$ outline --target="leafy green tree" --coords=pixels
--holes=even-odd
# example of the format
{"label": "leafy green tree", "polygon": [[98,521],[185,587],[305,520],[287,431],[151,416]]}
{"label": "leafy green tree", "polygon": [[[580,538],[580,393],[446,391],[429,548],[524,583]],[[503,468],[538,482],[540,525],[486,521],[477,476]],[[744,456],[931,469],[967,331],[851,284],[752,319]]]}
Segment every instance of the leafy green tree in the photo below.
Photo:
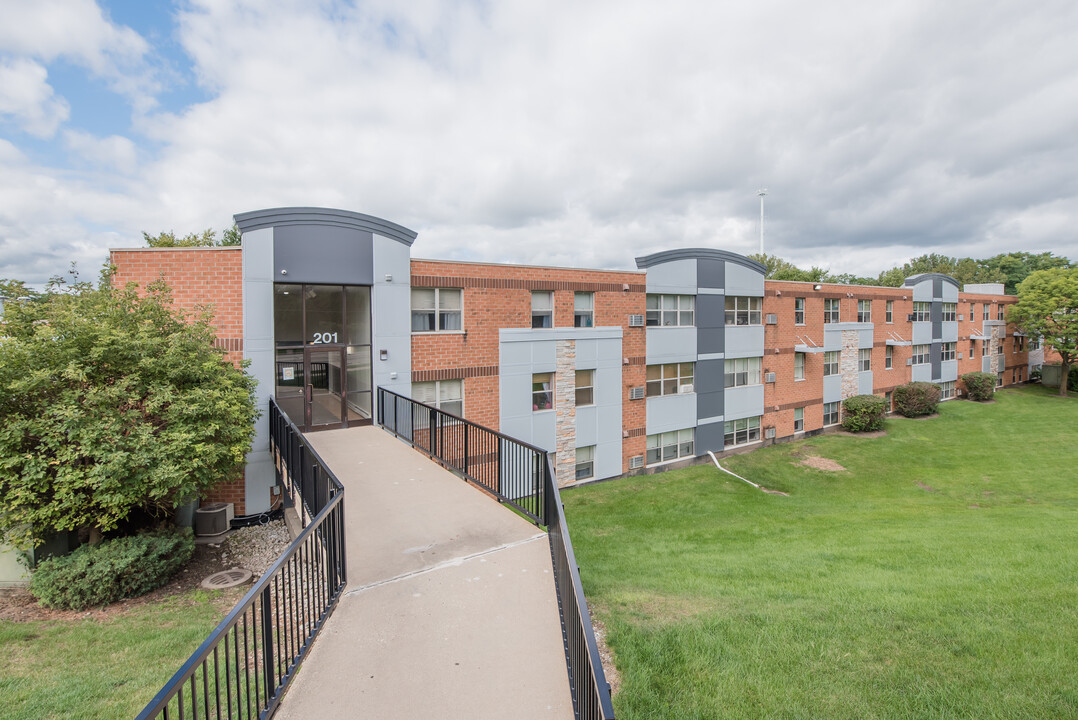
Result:
{"label": "leafy green tree", "polygon": [[237,246],[241,244],[241,234],[237,226],[234,224],[224,231],[219,241],[214,230],[209,228],[200,233],[191,233],[178,238],[173,231],[165,231],[153,236],[143,231],[144,239],[149,247],[166,247]]}
{"label": "leafy green tree", "polygon": [[1018,301],[1009,308],[1008,320],[1029,335],[1042,337],[1044,346],[1055,350],[1061,357],[1062,369],[1059,395],[1067,395],[1067,380],[1070,366],[1078,359],[1078,268],[1054,268],[1032,272],[1018,287]]}
{"label": "leafy green tree", "polygon": [[1050,252],[1035,254],[1024,252],[1013,252],[994,256],[985,260],[979,261],[987,273],[991,273],[994,279],[986,280],[978,280],[978,282],[1005,282],[1005,292],[1009,294],[1017,294],[1017,287],[1033,272],[1055,268],[1070,268],[1075,266],[1070,260],[1064,257],[1055,256]]}
{"label": "leafy green tree", "polygon": [[92,542],[114,528],[138,508],[158,515],[169,511],[179,502],[239,473],[253,437],[254,380],[225,360],[216,347],[208,313],[190,316],[173,308],[168,288],[159,281],[141,298],[134,287],[114,288],[107,270],[96,288],[91,283],[54,281],[40,302],[7,305],[0,348],[0,535],[16,546],[28,547],[35,531],[90,529]]}
{"label": "leafy green tree", "polygon": [[750,258],[764,265],[766,269],[764,278],[776,280],[812,282],[825,282],[827,275],[827,270],[813,266],[810,270],[803,270],[789,262],[775,255],[755,253],[748,256]]}

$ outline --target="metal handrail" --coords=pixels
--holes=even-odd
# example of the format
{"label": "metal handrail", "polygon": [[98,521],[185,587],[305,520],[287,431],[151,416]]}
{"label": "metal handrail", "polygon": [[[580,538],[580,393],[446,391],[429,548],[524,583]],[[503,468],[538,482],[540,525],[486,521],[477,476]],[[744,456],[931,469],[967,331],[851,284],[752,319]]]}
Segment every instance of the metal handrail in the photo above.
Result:
{"label": "metal handrail", "polygon": [[335,608],[346,583],[344,488],[295,426],[271,398],[270,403],[271,450],[278,475],[294,486],[297,476],[305,479],[296,490],[322,487],[324,502],[289,548],[270,567],[136,718],[139,720],[155,718],[268,718],[273,714],[285,690],[322,627]]}

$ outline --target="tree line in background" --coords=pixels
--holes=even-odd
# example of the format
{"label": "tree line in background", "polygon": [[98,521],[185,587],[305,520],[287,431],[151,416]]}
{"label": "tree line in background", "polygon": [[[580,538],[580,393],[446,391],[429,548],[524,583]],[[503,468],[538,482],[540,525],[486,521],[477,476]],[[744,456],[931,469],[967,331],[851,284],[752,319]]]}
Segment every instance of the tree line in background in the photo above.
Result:
{"label": "tree line in background", "polygon": [[1047,253],[1010,252],[984,259],[960,258],[931,253],[919,256],[903,264],[881,272],[877,277],[857,276],[851,273],[831,274],[827,269],[816,267],[804,270],[775,255],[755,254],[748,256],[765,266],[767,279],[779,280],[898,287],[910,276],[925,273],[940,273],[955,278],[960,284],[1003,283],[1007,294],[1016,295],[1019,284],[1033,272],[1057,268],[1069,269],[1076,266],[1067,258]]}

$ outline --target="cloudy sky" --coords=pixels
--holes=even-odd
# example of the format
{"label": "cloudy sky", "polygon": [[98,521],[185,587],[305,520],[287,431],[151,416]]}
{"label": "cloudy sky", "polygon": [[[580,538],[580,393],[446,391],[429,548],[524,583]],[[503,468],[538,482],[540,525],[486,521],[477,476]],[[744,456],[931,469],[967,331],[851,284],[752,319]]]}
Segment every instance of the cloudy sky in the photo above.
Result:
{"label": "cloudy sky", "polygon": [[765,188],[765,248],[799,264],[870,275],[925,252],[982,257],[1010,250],[1049,251],[1078,260],[1078,4],[1070,0],[947,0],[692,2],[589,1],[279,0],[0,0],[0,275],[39,283],[75,262],[95,272],[111,247],[140,246],[141,232],[223,230],[236,212],[281,206],[334,206],[387,218],[419,232],[412,256],[614,268],[634,267],[634,256],[678,246],[707,246],[749,254],[759,248],[759,188]]}

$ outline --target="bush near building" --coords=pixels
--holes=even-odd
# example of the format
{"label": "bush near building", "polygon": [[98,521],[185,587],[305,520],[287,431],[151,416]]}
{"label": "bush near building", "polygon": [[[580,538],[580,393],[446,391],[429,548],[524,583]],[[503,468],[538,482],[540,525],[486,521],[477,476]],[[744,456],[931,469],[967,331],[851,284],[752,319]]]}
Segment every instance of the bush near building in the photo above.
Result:
{"label": "bush near building", "polygon": [[843,428],[850,432],[870,432],[882,429],[885,417],[887,404],[885,398],[874,395],[859,395],[843,400]]}
{"label": "bush near building", "polygon": [[994,395],[994,389],[998,378],[993,373],[979,372],[972,372],[961,375],[961,380],[965,387],[968,398],[975,401],[987,401],[992,399]]}
{"label": "bush near building", "polygon": [[914,382],[894,388],[893,398],[895,411],[906,417],[918,417],[932,414],[937,412],[941,393],[939,386],[933,383],[921,382]]}

